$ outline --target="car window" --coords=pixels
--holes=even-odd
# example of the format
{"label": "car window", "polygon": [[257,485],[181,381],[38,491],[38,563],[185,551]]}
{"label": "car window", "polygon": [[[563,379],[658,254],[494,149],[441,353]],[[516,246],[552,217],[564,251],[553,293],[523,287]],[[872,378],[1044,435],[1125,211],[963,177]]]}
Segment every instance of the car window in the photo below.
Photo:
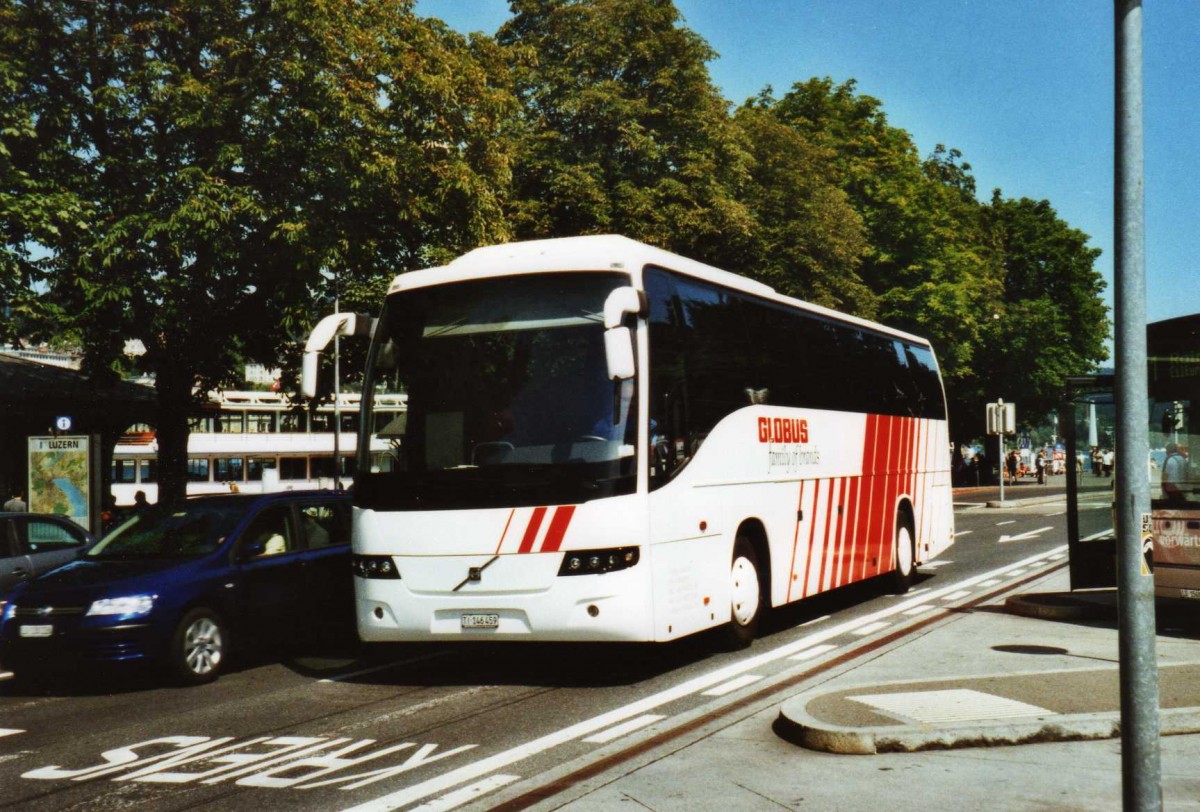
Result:
{"label": "car window", "polygon": [[269,557],[289,552],[297,549],[288,518],[290,513],[290,505],[275,505],[267,508],[259,513],[251,522],[243,534],[242,549],[246,551],[254,550],[252,557],[257,558]]}
{"label": "car window", "polygon": [[341,504],[302,504],[299,509],[300,519],[304,529],[307,548],[312,549],[341,545],[349,542],[349,528],[348,515]]}
{"label": "car window", "polygon": [[85,541],[82,529],[76,528],[64,523],[33,517],[20,517],[13,520],[19,547],[24,553],[34,554],[78,548],[84,545]]}

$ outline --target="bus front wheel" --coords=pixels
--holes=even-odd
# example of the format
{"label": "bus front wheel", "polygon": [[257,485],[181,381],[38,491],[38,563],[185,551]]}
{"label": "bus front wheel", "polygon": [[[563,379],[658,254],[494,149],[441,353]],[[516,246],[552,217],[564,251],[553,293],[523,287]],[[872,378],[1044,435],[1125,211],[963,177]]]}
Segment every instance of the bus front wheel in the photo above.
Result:
{"label": "bus front wheel", "polygon": [[762,579],[756,552],[748,538],[739,535],[735,542],[732,559],[730,577],[731,621],[722,628],[724,647],[730,649],[746,648],[754,640],[762,613],[763,599]]}

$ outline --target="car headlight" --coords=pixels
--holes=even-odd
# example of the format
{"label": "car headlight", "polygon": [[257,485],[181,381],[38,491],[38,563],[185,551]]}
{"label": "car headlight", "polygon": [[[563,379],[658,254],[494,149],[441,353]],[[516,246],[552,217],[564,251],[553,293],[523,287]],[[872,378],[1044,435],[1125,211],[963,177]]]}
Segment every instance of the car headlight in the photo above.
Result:
{"label": "car headlight", "polygon": [[152,595],[136,595],[101,599],[92,602],[86,613],[88,616],[99,615],[117,615],[138,616],[151,612],[156,596]]}

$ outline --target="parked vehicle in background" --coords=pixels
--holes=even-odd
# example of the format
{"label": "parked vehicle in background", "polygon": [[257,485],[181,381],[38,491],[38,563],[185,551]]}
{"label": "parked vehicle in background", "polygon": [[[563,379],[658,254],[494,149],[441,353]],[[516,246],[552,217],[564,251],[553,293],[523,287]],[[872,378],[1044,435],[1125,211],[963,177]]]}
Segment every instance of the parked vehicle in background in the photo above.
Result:
{"label": "parked vehicle in background", "polygon": [[0,598],[16,586],[42,573],[73,560],[96,540],[93,536],[68,517],[57,515],[22,512],[0,512]]}
{"label": "parked vehicle in background", "polygon": [[131,516],[75,561],[25,583],[10,594],[0,629],[0,659],[19,679],[80,664],[150,661],[166,665],[183,683],[194,684],[214,680],[228,665],[231,646],[255,639],[270,643],[302,640],[316,629],[343,626],[346,635],[353,637],[353,599],[349,560],[349,498],[330,491],[294,491],[262,495],[229,495],[192,498],[176,509],[151,506]]}

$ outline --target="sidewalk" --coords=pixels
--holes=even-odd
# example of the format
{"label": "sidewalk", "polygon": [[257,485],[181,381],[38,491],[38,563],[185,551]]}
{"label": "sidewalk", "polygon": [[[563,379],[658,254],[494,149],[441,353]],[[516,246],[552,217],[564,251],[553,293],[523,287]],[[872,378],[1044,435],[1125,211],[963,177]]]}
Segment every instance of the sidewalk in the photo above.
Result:
{"label": "sidewalk", "polygon": [[[1121,808],[1118,649],[1114,592],[1069,593],[1065,569],[1030,584],[1025,593],[965,611],[848,664],[821,684],[731,725],[718,726],[668,754],[596,782],[564,807],[574,812],[643,807],[659,810],[884,809],[888,812],[977,809],[1095,810]],[[1191,606],[1166,612],[1157,643],[1161,704],[1161,773],[1166,810],[1200,808],[1200,654],[1200,632]]]}

